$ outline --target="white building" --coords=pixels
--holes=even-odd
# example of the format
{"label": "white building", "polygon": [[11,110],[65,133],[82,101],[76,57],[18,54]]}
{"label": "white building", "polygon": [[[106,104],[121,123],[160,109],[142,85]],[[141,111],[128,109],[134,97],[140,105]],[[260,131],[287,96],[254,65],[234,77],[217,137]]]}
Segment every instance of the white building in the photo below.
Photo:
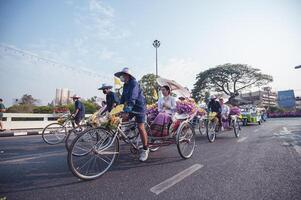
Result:
{"label": "white building", "polygon": [[56,91],[55,99],[54,101],[55,105],[65,105],[71,102],[70,96],[71,98],[72,94],[72,91],[67,88],[57,88]]}

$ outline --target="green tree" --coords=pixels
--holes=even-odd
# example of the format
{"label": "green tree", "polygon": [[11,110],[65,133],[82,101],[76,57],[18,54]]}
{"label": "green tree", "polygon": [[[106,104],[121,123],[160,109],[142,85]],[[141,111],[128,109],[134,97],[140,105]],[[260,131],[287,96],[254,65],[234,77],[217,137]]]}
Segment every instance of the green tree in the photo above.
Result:
{"label": "green tree", "polygon": [[19,101],[19,104],[26,105],[35,105],[38,101],[37,99],[33,98],[33,97],[32,95],[24,94]]}
{"label": "green tree", "polygon": [[49,113],[49,114],[54,112],[54,108],[51,106],[38,106],[33,109],[33,113]]}
{"label": "green tree", "polygon": [[33,111],[35,107],[34,105],[24,104],[18,104],[14,105],[10,107],[7,109],[7,113],[33,113]]}
{"label": "green tree", "polygon": [[227,64],[221,65],[209,69],[202,72],[197,75],[197,80],[192,91],[193,97],[196,99],[198,99],[203,95],[205,91],[211,90],[217,92],[221,92],[225,94],[230,96],[229,101],[231,103],[233,102],[235,97],[239,95],[242,90],[249,88],[253,86],[259,87],[267,84],[273,81],[273,77],[269,75],[261,73],[260,69],[254,68],[245,64],[231,64]]}
{"label": "green tree", "polygon": [[158,101],[158,96],[157,92],[159,88],[159,86],[156,80],[156,75],[152,74],[146,74],[148,75],[144,75],[139,82],[140,85],[143,91],[144,95],[146,99],[147,104],[152,104]]}

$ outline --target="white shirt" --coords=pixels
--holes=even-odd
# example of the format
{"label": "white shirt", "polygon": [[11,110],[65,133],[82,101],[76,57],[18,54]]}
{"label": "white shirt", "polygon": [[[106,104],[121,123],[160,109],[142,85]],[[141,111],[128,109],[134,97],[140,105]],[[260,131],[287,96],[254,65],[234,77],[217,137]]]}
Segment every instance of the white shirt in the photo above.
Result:
{"label": "white shirt", "polygon": [[230,113],[230,109],[228,105],[222,104],[224,105],[221,105],[222,110],[221,115],[227,117],[228,117],[229,113]]}
{"label": "white shirt", "polygon": [[[176,103],[175,98],[171,96],[166,96],[168,97],[163,97],[159,98],[158,103],[158,111],[161,112],[165,111],[166,112],[169,114],[173,114],[175,111],[176,107]],[[165,103],[169,108],[168,110],[165,106],[163,109],[163,105]]]}

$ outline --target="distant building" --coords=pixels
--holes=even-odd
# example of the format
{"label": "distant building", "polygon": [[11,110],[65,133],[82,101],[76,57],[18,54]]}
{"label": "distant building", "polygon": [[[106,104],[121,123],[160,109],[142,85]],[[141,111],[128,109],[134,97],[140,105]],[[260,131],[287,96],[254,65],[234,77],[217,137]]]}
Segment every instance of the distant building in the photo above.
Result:
{"label": "distant building", "polygon": [[287,90],[285,91],[278,91],[278,103],[279,107],[288,109],[292,109],[295,108],[296,104],[296,100],[294,92],[294,90]]}
{"label": "distant building", "polygon": [[256,105],[260,107],[265,107],[276,106],[277,104],[277,93],[273,91],[272,90],[270,87],[264,87],[263,90],[260,90],[252,92],[240,94],[239,96],[235,98],[239,103],[240,104],[251,104]]}
{"label": "distant building", "polygon": [[299,96],[298,97],[297,96],[295,100],[297,101],[295,101],[296,109],[301,109],[301,97]]}
{"label": "distant building", "polygon": [[57,105],[65,105],[71,102],[70,96],[71,98],[71,92],[72,94],[71,90],[70,90],[66,88],[58,88],[57,90],[56,88],[56,93],[54,102],[56,106]]}

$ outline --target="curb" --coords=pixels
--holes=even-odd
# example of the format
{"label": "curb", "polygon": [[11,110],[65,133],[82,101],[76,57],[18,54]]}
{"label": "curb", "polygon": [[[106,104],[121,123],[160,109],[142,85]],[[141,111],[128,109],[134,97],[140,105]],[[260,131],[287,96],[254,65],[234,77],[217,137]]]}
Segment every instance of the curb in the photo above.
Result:
{"label": "curb", "polygon": [[3,132],[1,133],[0,131],[0,137],[7,137],[20,136],[24,136],[35,135],[39,135],[42,133],[38,131],[19,132],[15,132],[9,131],[11,132]]}

